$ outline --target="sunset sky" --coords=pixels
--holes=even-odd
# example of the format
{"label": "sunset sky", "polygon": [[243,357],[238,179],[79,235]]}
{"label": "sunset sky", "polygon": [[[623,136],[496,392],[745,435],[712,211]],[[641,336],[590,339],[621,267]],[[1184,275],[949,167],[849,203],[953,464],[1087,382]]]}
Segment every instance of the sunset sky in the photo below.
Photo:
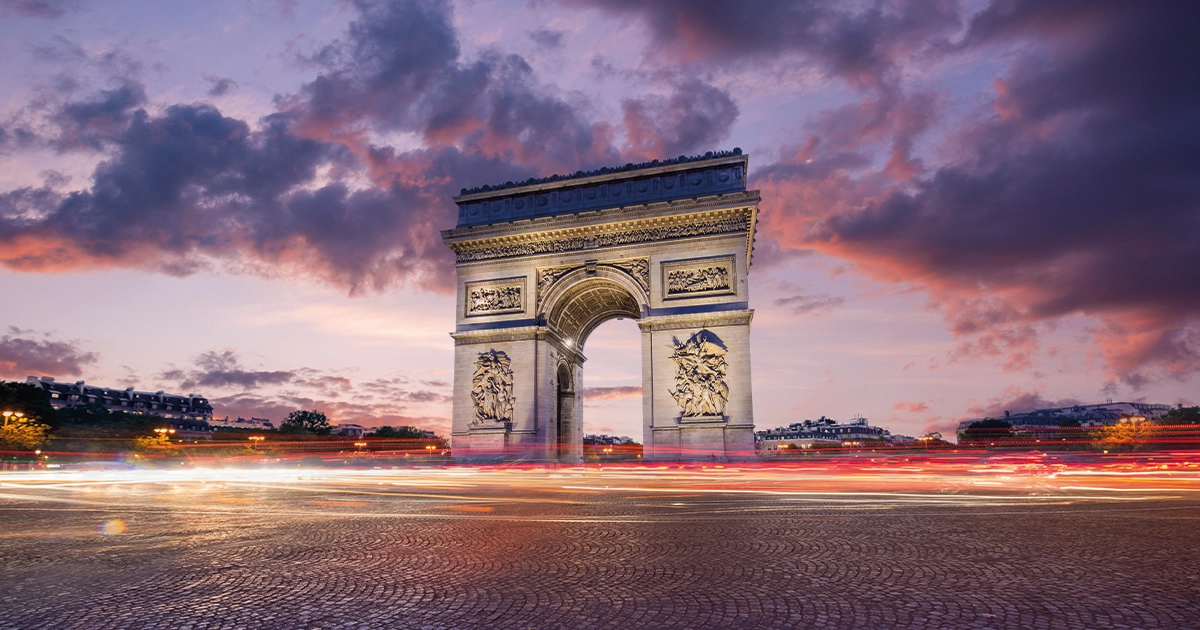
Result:
{"label": "sunset sky", "polygon": [[[762,429],[825,415],[842,421],[859,414],[898,433],[950,432],[960,419],[1050,405],[1117,400],[1200,404],[1200,3],[1085,0],[710,1],[658,0],[397,1],[217,0],[193,3],[74,0],[0,0],[0,285],[3,289],[0,378],[23,380],[28,375],[210,396],[218,415],[282,418],[291,409],[316,407],[342,423],[417,425],[449,433],[455,262],[437,233],[455,223],[454,194],[464,187],[736,147],[749,154],[749,184],[763,195],[750,285],[755,422]],[[585,344],[585,430],[641,437],[639,332],[629,320],[606,323]]]}

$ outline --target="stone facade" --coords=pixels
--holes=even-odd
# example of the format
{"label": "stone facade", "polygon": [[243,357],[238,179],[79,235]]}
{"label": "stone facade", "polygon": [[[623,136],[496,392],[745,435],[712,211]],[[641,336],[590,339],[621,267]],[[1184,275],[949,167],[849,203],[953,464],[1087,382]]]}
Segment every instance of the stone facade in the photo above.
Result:
{"label": "stone facade", "polygon": [[744,189],[747,157],[737,153],[661,167],[629,170],[585,178],[597,190],[640,190],[641,183],[670,175],[674,182],[718,182],[721,193],[696,196],[636,197],[642,202],[514,220],[501,216],[496,223],[480,224],[472,208],[516,207],[515,201],[583,185],[575,179],[459,196],[460,226],[442,233],[443,241],[456,253],[458,280],[453,438],[455,458],[467,461],[508,460],[578,462],[582,457],[582,390],[587,336],[602,322],[615,318],[637,319],[642,335],[644,457],[651,459],[739,459],[753,457],[754,448],[748,336],[752,318],[747,285],[759,195]]}

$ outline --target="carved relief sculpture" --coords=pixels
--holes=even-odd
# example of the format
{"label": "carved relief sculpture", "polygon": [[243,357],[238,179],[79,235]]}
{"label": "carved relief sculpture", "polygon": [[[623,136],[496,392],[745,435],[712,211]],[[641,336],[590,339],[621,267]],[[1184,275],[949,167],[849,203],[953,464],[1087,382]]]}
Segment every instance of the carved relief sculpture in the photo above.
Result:
{"label": "carved relief sculpture", "polygon": [[650,270],[649,259],[645,258],[637,258],[639,259],[620,260],[603,263],[619,269],[631,276],[639,285],[647,296],[649,295],[650,285]]}
{"label": "carved relief sculpture", "polygon": [[469,295],[470,302],[469,309],[470,313],[478,313],[516,309],[521,309],[521,288],[514,286],[506,287],[483,287],[475,289]]}
{"label": "carved relief sculpture", "polygon": [[466,284],[465,308],[467,317],[502,314],[520,312],[524,310],[524,295],[525,279],[522,277]]}
{"label": "carved relief sculpture", "polygon": [[471,397],[474,403],[475,416],[471,426],[478,427],[496,426],[513,420],[513,374],[510,357],[503,351],[489,350],[479,354],[475,364],[475,370],[473,375]]}
{"label": "carved relief sculpture", "polygon": [[673,340],[675,350],[670,356],[676,362],[675,390],[670,392],[682,410],[682,417],[721,416],[724,412],[729,398],[729,390],[725,380],[728,367],[726,359],[727,349],[719,337],[710,331],[704,329],[697,332],[685,341]]}
{"label": "carved relief sculpture", "polygon": [[735,293],[735,260],[731,257],[712,258],[662,262],[663,278],[663,299],[691,298],[724,295]]}
{"label": "carved relief sculpture", "polygon": [[729,271],[725,266],[688,270],[677,270],[668,273],[667,290],[669,294],[707,292],[719,290],[727,290],[731,288]]}

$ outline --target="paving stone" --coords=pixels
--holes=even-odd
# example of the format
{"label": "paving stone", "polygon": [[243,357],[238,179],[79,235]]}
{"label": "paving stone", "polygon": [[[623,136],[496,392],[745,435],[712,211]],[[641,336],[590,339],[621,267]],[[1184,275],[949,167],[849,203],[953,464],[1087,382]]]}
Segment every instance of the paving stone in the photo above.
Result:
{"label": "paving stone", "polygon": [[[306,628],[547,629],[572,628],[1200,628],[1200,501],[1189,499],[990,504],[966,501],[941,504],[782,502],[777,497],[744,493],[651,497],[639,492],[594,493],[506,488],[370,491],[349,488],[321,491],[299,485],[201,487],[148,485],[74,492],[71,503],[40,501],[32,491],[7,489],[0,509],[0,629],[65,628]],[[100,535],[99,524],[117,517],[129,523],[125,534]]]}

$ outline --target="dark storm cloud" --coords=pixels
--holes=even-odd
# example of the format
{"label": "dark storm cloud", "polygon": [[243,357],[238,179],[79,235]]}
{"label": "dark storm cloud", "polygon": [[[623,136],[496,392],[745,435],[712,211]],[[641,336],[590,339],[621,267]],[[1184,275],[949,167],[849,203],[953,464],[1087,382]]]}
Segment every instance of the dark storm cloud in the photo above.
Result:
{"label": "dark storm cloud", "polygon": [[972,19],[966,36],[952,54],[989,55],[1006,51],[1014,60],[996,84],[993,106],[950,142],[960,157],[927,175],[892,189],[837,168],[819,171],[802,159],[766,171],[765,186],[799,199],[831,199],[828,212],[801,209],[797,203],[766,222],[779,227],[788,246],[816,247],[860,262],[884,279],[924,283],[946,309],[956,334],[983,336],[975,346],[984,356],[1011,352],[1019,368],[1037,336],[1033,324],[1080,312],[1101,318],[1097,339],[1109,363],[1130,386],[1146,382],[1145,366],[1154,365],[1177,377],[1200,369],[1200,292],[1200,162],[1200,65],[1200,40],[1193,31],[1200,18],[1200,5],[1185,3],[1047,2],[993,2]]}
{"label": "dark storm cloud", "polygon": [[580,8],[595,7],[613,14],[641,19],[649,30],[655,58],[665,54],[675,61],[734,62],[798,54],[815,61],[825,72],[862,84],[877,84],[894,66],[895,56],[923,48],[928,38],[959,25],[961,17],[957,3],[950,0],[902,0],[885,3],[849,3],[836,0],[745,0],[736,4],[715,0],[659,0],[651,3],[638,0],[558,0],[561,5]]}
{"label": "dark storm cloud", "polygon": [[354,291],[384,287],[399,281],[417,278],[445,255],[429,235],[445,222],[440,205],[424,198],[419,190],[396,185],[353,190],[338,182],[316,185],[317,168],[354,165],[345,147],[295,136],[287,117],[276,115],[263,120],[257,130],[206,105],[175,105],[156,118],[138,109],[123,131],[110,137],[115,156],[96,167],[91,188],[62,196],[48,189],[26,188],[0,194],[0,242],[7,244],[0,258],[6,266],[17,270],[46,271],[96,265],[142,267],[182,276],[204,267],[213,259],[224,259],[235,265],[289,267],[309,272]]}
{"label": "dark storm cloud", "polygon": [[411,0],[384,3],[361,0],[355,4],[362,16],[351,24],[345,38],[322,49],[312,58],[324,68],[315,80],[305,85],[300,95],[284,105],[300,118],[302,132],[323,139],[368,124],[380,130],[409,130],[421,133],[429,146],[454,147],[467,153],[524,164],[527,175],[550,168],[573,169],[615,158],[607,143],[606,126],[589,123],[572,106],[539,85],[529,64],[520,56],[486,51],[477,61],[463,61],[448,2],[429,0]]}
{"label": "dark storm cloud", "polygon": [[727,137],[739,113],[738,107],[727,92],[698,80],[686,80],[678,85],[669,97],[650,96],[623,100],[622,108],[627,137],[633,157],[648,159],[698,152],[718,144]]}
{"label": "dark storm cloud", "polygon": [[33,331],[9,327],[6,334],[0,337],[0,377],[15,379],[22,379],[30,375],[63,376],[77,376],[81,374],[84,367],[97,361],[96,353],[82,351],[78,343],[52,339],[47,335],[37,335]]}
{"label": "dark storm cloud", "polygon": [[279,385],[293,381],[297,376],[296,371],[268,371],[248,370],[243,367],[235,352],[231,350],[223,351],[208,351],[195,359],[195,368],[188,370],[170,370],[159,375],[162,379],[178,381],[181,388],[189,390],[200,388],[235,388],[245,390],[255,389],[267,385]]}
{"label": "dark storm cloud", "polygon": [[540,46],[547,48],[556,49],[562,47],[565,33],[561,31],[545,28],[540,28],[533,31],[529,34],[531,40]]}
{"label": "dark storm cloud", "polygon": [[214,97],[223,96],[238,88],[238,84],[231,79],[209,75],[205,75],[204,79],[211,86],[207,92],[208,95]]}
{"label": "dark storm cloud", "polygon": [[93,98],[67,103],[54,116],[61,132],[55,143],[57,150],[85,149],[99,150],[112,141],[127,128],[134,111],[145,104],[146,97],[143,85],[130,81],[115,89],[102,91]]}
{"label": "dark storm cloud", "polygon": [[1038,409],[1062,407],[1081,404],[1080,400],[1073,398],[1067,398],[1056,400],[1045,399],[1040,391],[1026,391],[1014,386],[1009,386],[1000,396],[990,399],[986,403],[968,407],[969,418],[992,417],[1003,417],[1006,411],[1012,413],[1024,413]]}
{"label": "dark storm cloud", "polygon": [[82,0],[0,0],[0,15],[8,14],[26,17],[32,17],[48,19],[55,19],[61,17],[67,13],[77,11],[82,5]]}

